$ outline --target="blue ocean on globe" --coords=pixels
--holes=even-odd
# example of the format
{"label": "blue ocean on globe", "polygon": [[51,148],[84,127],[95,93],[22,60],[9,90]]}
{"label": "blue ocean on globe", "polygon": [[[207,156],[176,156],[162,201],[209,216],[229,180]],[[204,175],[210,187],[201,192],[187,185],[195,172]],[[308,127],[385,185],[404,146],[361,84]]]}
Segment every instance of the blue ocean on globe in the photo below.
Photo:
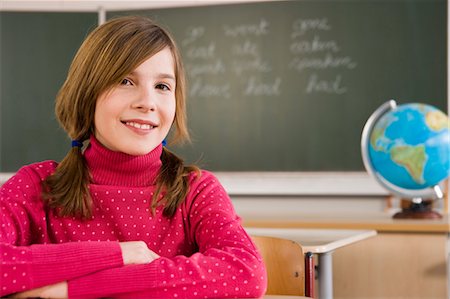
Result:
{"label": "blue ocean on globe", "polygon": [[450,176],[450,122],[448,117],[440,110],[430,105],[414,103],[400,105],[381,116],[369,134],[369,158],[375,171],[392,184],[398,187],[411,190],[422,189],[433,187],[443,180]]}

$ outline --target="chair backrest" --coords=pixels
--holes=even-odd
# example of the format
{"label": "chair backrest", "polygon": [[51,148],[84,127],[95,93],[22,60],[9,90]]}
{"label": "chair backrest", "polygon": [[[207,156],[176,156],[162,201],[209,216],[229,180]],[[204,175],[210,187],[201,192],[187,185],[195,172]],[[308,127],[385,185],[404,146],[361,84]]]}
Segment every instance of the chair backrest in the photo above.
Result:
{"label": "chair backrest", "polygon": [[305,262],[302,247],[296,242],[286,239],[262,236],[251,236],[254,242],[259,249],[265,263],[268,277],[268,286],[266,294],[271,295],[288,295],[305,296]]}

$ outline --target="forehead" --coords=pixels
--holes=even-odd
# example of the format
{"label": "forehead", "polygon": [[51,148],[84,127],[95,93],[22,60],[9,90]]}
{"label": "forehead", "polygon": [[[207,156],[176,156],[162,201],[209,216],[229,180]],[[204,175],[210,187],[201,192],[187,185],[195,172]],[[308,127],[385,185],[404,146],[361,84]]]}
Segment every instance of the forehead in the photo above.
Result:
{"label": "forehead", "polygon": [[175,60],[173,56],[172,51],[167,47],[162,50],[151,56],[145,60],[132,71],[131,74],[139,76],[152,76],[160,74],[175,79]]}

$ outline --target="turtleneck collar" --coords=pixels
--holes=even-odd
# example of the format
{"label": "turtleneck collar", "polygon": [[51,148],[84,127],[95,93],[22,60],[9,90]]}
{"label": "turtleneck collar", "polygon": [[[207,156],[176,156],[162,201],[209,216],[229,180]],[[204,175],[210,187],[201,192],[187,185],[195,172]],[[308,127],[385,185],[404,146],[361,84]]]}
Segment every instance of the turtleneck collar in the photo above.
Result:
{"label": "turtleneck collar", "polygon": [[140,187],[153,185],[162,163],[160,159],[162,152],[162,145],[158,146],[149,153],[144,155],[138,156],[129,155],[121,152],[111,151],[105,147],[92,135],[90,139],[90,143],[84,153],[84,156],[92,178],[92,183],[102,185]]}

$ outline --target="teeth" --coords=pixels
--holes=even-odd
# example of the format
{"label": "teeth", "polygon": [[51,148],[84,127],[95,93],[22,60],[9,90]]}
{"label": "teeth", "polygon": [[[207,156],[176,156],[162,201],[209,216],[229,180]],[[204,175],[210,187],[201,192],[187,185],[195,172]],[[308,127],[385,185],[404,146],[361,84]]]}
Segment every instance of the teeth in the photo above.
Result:
{"label": "teeth", "polygon": [[154,128],[154,127],[148,124],[141,124],[134,122],[126,122],[126,125],[135,127],[135,128],[147,130]]}

